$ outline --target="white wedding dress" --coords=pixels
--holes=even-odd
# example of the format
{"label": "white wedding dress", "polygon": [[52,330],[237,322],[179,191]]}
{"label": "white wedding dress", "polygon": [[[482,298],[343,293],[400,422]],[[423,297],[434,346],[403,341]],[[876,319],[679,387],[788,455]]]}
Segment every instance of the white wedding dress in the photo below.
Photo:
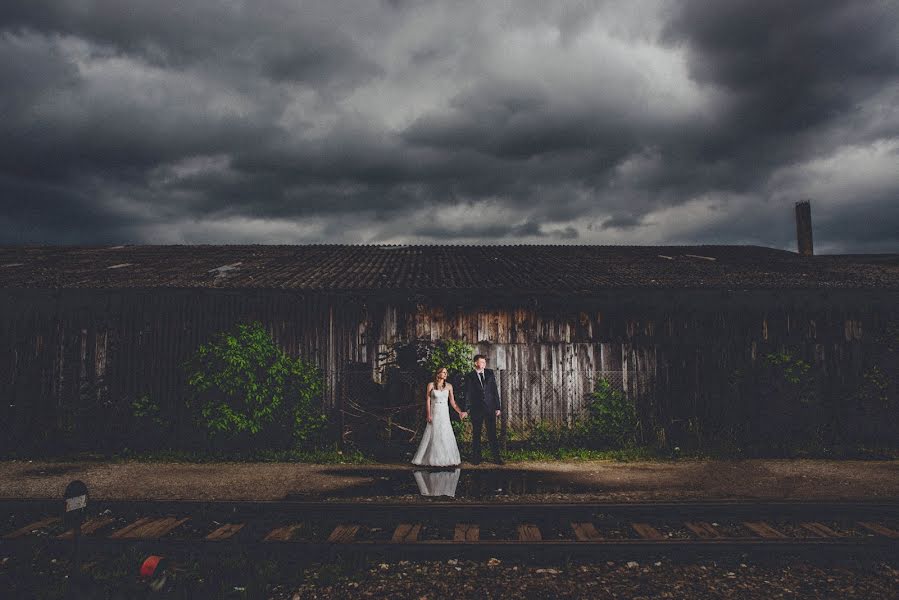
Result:
{"label": "white wedding dress", "polygon": [[423,466],[458,466],[461,461],[458,447],[450,420],[448,406],[448,389],[441,390],[432,389],[430,396],[430,407],[432,422],[428,423],[423,434],[421,441],[412,461],[413,464]]}

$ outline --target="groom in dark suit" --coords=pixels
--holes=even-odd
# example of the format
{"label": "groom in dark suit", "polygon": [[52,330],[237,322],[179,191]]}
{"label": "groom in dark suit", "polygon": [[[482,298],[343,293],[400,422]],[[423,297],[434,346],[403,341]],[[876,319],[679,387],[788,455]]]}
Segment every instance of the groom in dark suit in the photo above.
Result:
{"label": "groom in dark suit", "polygon": [[486,422],[488,436],[495,463],[504,464],[500,455],[496,429],[496,419],[501,413],[500,409],[501,405],[494,372],[486,367],[486,356],[478,354],[474,358],[474,369],[466,375],[465,384],[467,408],[472,420],[472,464],[479,464],[481,460],[481,426]]}

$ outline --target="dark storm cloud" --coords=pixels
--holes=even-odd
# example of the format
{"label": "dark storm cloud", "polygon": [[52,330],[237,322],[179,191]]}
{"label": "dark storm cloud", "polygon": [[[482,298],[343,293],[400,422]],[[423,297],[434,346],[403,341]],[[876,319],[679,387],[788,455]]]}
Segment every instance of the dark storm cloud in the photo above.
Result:
{"label": "dark storm cloud", "polygon": [[729,155],[739,156],[745,147],[754,155],[765,158],[757,145],[768,144],[775,150],[765,162],[778,163],[805,149],[794,147],[805,141],[801,134],[812,132],[853,111],[859,103],[885,87],[896,84],[899,71],[899,47],[897,43],[897,4],[893,2],[848,3],[843,1],[802,0],[797,2],[757,1],[707,2],[688,0],[679,14],[665,26],[663,37],[666,41],[687,43],[690,51],[689,74],[695,81],[724,90],[729,95],[718,118],[724,117],[724,127],[709,136],[704,156],[711,159]]}
{"label": "dark storm cloud", "polygon": [[613,228],[626,229],[638,227],[641,223],[642,219],[640,217],[629,214],[616,214],[601,223],[601,228]]}
{"label": "dark storm cloud", "polygon": [[339,28],[340,10],[330,11],[319,5],[272,0],[262,5],[251,2],[222,3],[199,0],[186,0],[175,3],[98,0],[82,2],[57,2],[36,0],[5,9],[0,17],[4,28],[11,31],[30,30],[42,33],[72,35],[123,54],[136,55],[153,65],[175,67],[198,63],[211,70],[237,69],[281,79],[325,82],[365,76],[377,72],[377,66],[360,53],[349,36]]}
{"label": "dark storm cloud", "polygon": [[488,223],[477,224],[467,227],[458,227],[454,228],[427,224],[421,226],[416,229],[416,234],[437,239],[451,238],[456,239],[493,239],[497,238],[508,239],[510,243],[514,243],[514,239],[523,236],[543,238],[550,237],[568,239],[573,239],[578,237],[577,231],[571,227],[553,231],[546,231],[542,225],[530,220],[520,224]]}
{"label": "dark storm cloud", "polygon": [[78,2],[28,1],[0,9],[0,136],[0,242],[173,242],[756,243],[793,248],[792,202],[811,196],[819,250],[896,251],[899,197],[899,9],[896,2],[635,0],[627,3],[463,2],[218,2],[195,0],[173,3],[99,0]]}
{"label": "dark storm cloud", "polygon": [[0,201],[0,228],[12,242],[45,239],[54,244],[79,244],[91,239],[93,243],[114,242],[118,237],[118,232],[130,226],[127,220],[104,210],[89,191],[50,183],[29,181],[22,178],[10,178],[0,175],[0,187],[3,191]]}

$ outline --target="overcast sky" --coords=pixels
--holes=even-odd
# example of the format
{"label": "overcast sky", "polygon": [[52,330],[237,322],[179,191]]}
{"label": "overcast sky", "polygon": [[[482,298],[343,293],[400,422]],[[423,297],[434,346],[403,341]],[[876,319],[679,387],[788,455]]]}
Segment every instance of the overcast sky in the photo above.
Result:
{"label": "overcast sky", "polygon": [[763,0],[572,2],[465,2],[229,0],[21,0],[2,3],[0,20],[0,243],[98,244],[151,243],[758,244],[795,250],[794,201],[811,198],[816,253],[899,252],[899,0]]}

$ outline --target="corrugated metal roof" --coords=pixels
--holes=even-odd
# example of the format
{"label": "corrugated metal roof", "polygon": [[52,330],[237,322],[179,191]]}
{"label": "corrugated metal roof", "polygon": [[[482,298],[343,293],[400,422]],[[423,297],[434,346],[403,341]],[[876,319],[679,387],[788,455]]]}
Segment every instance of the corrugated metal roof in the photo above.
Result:
{"label": "corrugated metal roof", "polygon": [[415,290],[470,289],[522,291],[585,292],[620,288],[799,289],[833,288],[846,289],[899,289],[899,254],[801,256],[792,252],[759,246],[737,245],[653,246],[568,245],[151,245],[101,246],[0,246],[0,288],[275,288],[305,290]]}

